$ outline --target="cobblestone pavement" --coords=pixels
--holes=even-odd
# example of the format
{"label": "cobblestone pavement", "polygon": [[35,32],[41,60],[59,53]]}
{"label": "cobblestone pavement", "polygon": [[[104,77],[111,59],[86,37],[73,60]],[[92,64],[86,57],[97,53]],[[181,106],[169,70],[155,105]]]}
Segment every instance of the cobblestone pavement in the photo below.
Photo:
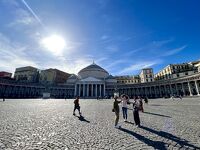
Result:
{"label": "cobblestone pavement", "polygon": [[114,113],[112,113],[112,104],[113,100],[80,100],[81,108],[84,118],[80,118],[72,115],[73,105],[73,100],[57,100],[53,99],[45,100],[8,100],[4,102],[0,102],[0,149],[18,149],[16,150],[23,149],[61,149],[65,150],[70,149],[114,149],[128,149],[149,149],[200,149],[200,98],[185,98],[182,100],[161,99],[149,100],[149,105],[144,105],[145,113],[140,113],[142,128],[137,128],[133,123],[133,116],[131,108],[128,111],[128,117],[129,123],[124,123],[122,119],[122,114],[120,114],[120,121],[121,129],[114,128]]}

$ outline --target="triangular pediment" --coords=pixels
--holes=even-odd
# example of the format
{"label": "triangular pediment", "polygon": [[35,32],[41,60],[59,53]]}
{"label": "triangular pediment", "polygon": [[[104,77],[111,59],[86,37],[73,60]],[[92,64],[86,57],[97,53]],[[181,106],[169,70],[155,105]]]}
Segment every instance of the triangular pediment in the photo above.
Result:
{"label": "triangular pediment", "polygon": [[88,82],[103,81],[102,80],[92,77],[88,77],[86,78],[79,81]]}

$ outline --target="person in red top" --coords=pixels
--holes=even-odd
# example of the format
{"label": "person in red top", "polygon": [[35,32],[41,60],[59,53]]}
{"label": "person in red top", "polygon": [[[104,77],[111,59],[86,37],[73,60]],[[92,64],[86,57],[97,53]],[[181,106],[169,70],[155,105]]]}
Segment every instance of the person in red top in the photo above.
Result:
{"label": "person in red top", "polygon": [[79,101],[79,96],[77,96],[77,97],[74,101],[74,108],[73,115],[75,115],[75,110],[78,109],[80,117],[81,115]]}

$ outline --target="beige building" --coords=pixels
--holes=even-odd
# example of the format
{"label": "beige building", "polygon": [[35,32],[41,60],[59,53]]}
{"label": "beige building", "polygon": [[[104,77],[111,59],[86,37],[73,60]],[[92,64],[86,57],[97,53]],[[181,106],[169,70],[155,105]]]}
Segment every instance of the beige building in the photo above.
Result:
{"label": "beige building", "polygon": [[40,83],[49,84],[54,84],[65,83],[68,78],[71,75],[67,73],[59,70],[58,69],[54,69],[50,68],[50,69],[43,70],[40,72],[40,76],[39,81]]}
{"label": "beige building", "polygon": [[195,72],[200,72],[200,60],[196,61],[195,61],[188,63],[191,64],[195,67]]}
{"label": "beige building", "polygon": [[127,75],[125,76],[115,76],[115,78],[117,81],[117,83],[129,84],[140,83],[141,83],[140,76],[138,75],[133,76]]}
{"label": "beige building", "polygon": [[191,62],[189,63],[175,64],[171,64],[167,66],[156,74],[155,75],[155,80],[161,80],[172,79],[180,77],[185,77],[183,76],[191,75],[197,72],[198,72],[198,68],[195,65],[199,64],[197,63]]}
{"label": "beige building", "polygon": [[14,75],[15,80],[19,81],[28,82],[38,82],[39,76],[39,70],[36,68],[31,66],[28,66],[24,67],[16,68]]}
{"label": "beige building", "polygon": [[144,68],[143,70],[142,68],[140,75],[141,83],[151,82],[155,81],[154,80],[153,68]]}

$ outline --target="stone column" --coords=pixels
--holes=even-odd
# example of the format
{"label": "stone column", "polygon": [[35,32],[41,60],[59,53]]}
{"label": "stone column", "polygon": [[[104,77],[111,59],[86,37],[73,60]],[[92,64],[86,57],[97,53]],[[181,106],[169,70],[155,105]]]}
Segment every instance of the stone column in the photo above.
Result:
{"label": "stone column", "polygon": [[104,85],[104,91],[103,96],[107,96],[106,93],[105,87],[106,87],[104,83],[103,87]]}
{"label": "stone column", "polygon": [[166,85],[162,85],[164,86],[164,93],[166,97],[168,94],[168,92],[166,88]]}
{"label": "stone column", "polygon": [[135,95],[138,96],[138,88],[136,88],[135,91]]}
{"label": "stone column", "polygon": [[195,80],[195,85],[198,97],[200,95],[199,91],[199,87],[198,86],[197,80]]}
{"label": "stone column", "polygon": [[173,94],[172,85],[170,84],[169,83],[170,91],[171,97]]}
{"label": "stone column", "polygon": [[98,93],[97,92],[98,84],[96,84],[95,86],[96,88],[95,95],[97,98],[98,94],[97,96]]}
{"label": "stone column", "polygon": [[193,96],[190,85],[190,82],[188,82],[188,86],[190,94],[190,96]]}
{"label": "stone column", "polygon": [[161,86],[159,84],[158,87],[160,97],[162,97]]}
{"label": "stone column", "polygon": [[79,95],[80,97],[81,89],[81,84],[79,84]]}
{"label": "stone column", "polygon": [[154,95],[156,98],[158,94],[156,86],[153,86],[154,91]]}
{"label": "stone column", "polygon": [[89,90],[90,86],[91,85],[87,84],[87,98],[89,95]]}
{"label": "stone column", "polygon": [[152,93],[151,86],[150,87],[150,95],[152,98]]}
{"label": "stone column", "polygon": [[75,84],[75,87],[74,96],[78,95],[77,94],[77,84]]}
{"label": "stone column", "polygon": [[91,86],[92,90],[91,88],[91,97],[95,96],[93,94],[93,83]]}
{"label": "stone column", "polygon": [[83,97],[85,97],[85,84],[83,84]]}
{"label": "stone column", "polygon": [[99,96],[101,96],[101,90],[102,84],[99,84],[99,88],[100,92],[99,91]]}
{"label": "stone column", "polygon": [[177,84],[175,82],[176,94],[179,95],[180,95],[178,89]]}
{"label": "stone column", "polygon": [[144,93],[147,98],[147,89],[148,88],[144,87]]}
{"label": "stone column", "polygon": [[182,90],[184,97],[185,95],[184,84],[182,82],[181,87],[182,85]]}

